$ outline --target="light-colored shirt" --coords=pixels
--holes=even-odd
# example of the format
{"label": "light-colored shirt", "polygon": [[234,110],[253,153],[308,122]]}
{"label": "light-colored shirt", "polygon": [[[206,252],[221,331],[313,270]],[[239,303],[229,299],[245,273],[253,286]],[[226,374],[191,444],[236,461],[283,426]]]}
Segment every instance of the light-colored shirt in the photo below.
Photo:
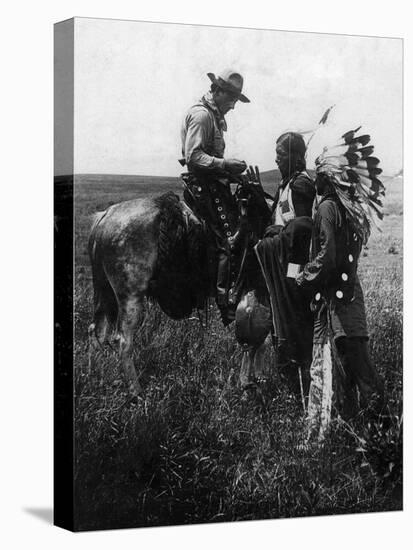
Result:
{"label": "light-colored shirt", "polygon": [[209,170],[224,169],[225,163],[224,158],[225,144],[223,133],[226,129],[225,120],[220,114],[212,99],[212,95],[208,93],[196,104],[190,108],[183,121],[181,129],[182,153],[189,170],[194,171],[198,169],[204,170]]}
{"label": "light-colored shirt", "polygon": [[280,194],[279,199],[276,206],[275,213],[275,224],[277,225],[284,226],[290,221],[295,218],[295,211],[294,204],[292,198],[292,192],[290,188],[290,183],[288,183],[282,190]]}

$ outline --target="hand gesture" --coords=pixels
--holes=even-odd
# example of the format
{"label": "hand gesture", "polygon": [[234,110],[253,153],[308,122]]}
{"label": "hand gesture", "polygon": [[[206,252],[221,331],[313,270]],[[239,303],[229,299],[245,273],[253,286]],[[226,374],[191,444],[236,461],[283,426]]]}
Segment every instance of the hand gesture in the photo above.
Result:
{"label": "hand gesture", "polygon": [[261,184],[260,174],[258,166],[255,166],[255,170],[254,167],[250,165],[248,169],[247,170],[247,176],[249,181],[253,183],[260,184]]}

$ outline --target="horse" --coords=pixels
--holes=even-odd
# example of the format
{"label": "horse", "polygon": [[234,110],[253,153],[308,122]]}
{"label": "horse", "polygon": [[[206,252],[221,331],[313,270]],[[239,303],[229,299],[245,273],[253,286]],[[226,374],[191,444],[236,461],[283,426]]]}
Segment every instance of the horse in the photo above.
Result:
{"label": "horse", "polygon": [[[143,318],[145,297],[156,300],[164,312],[174,320],[189,317],[194,309],[202,309],[215,287],[215,281],[210,279],[214,269],[211,251],[211,241],[205,221],[199,218],[186,202],[170,191],[162,196],[135,199],[115,204],[95,215],[90,234],[88,248],[92,271],[94,295],[94,310],[93,321],[89,327],[89,365],[91,365],[91,354],[97,343],[101,347],[111,339],[118,340],[121,359],[133,394],[140,393],[141,389],[132,356],[133,336]],[[252,243],[261,238],[271,214],[261,185],[239,178],[236,195],[240,209],[240,241],[238,260],[238,275],[231,288],[232,297],[239,305],[236,316],[239,322],[245,298],[254,287],[254,273],[258,273]],[[246,343],[241,371],[246,372],[246,353],[253,360],[261,343],[255,341]]]}

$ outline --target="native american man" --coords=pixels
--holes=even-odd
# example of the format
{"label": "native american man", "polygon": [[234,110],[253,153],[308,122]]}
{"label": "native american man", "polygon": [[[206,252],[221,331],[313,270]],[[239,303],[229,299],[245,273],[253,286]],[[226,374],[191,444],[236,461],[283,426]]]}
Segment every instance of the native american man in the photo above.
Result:
{"label": "native american man", "polygon": [[[326,149],[316,161],[317,169],[316,187],[319,200],[314,219],[310,260],[295,280],[301,288],[311,290],[313,297],[312,305],[315,312],[313,355],[308,410],[308,436],[323,439],[329,421],[332,391],[332,372],[336,374],[344,391],[341,413],[347,420],[359,411],[358,392],[362,406],[374,405],[377,411],[383,405],[383,384],[370,360],[368,348],[368,335],[363,294],[357,273],[357,267],[362,245],[366,244],[374,216],[382,218],[381,201],[385,189],[376,176],[382,172],[377,166],[379,162],[377,158],[371,156],[373,146],[363,147],[369,142],[370,136],[354,136],[358,130],[345,133],[343,143],[332,149]],[[332,367],[333,361],[338,368],[333,371]]]}
{"label": "native american man", "polygon": [[282,181],[276,192],[274,199],[274,225],[269,227],[266,234],[268,236],[277,232],[294,218],[304,216],[311,216],[315,192],[314,184],[306,170],[306,162],[305,158],[306,150],[306,146],[303,138],[301,134],[293,132],[288,132],[280,135],[276,142],[276,161],[282,177]]}
{"label": "native american man", "polygon": [[217,279],[216,296],[224,324],[231,322],[235,315],[228,304],[228,293],[233,267],[231,260],[234,249],[234,240],[238,222],[238,211],[230,189],[231,175],[240,175],[246,168],[246,162],[232,158],[224,158],[225,145],[224,134],[227,128],[224,116],[234,107],[238,100],[245,103],[249,102],[248,98],[242,94],[243,78],[239,73],[233,70],[228,70],[217,77],[212,73],[207,74],[212,83],[210,91],[188,110],[182,125],[181,135],[183,159],[180,160],[181,164],[187,166],[189,174],[184,176],[187,186],[184,197],[200,216],[205,219],[214,235],[217,254]]}
{"label": "native american man", "polygon": [[315,193],[314,183],[306,171],[306,145],[301,134],[293,132],[288,132],[280,135],[276,142],[276,161],[282,177],[282,181],[275,194],[273,213],[273,224],[268,227],[262,241],[256,246],[256,253],[263,272],[270,298],[278,358],[278,369],[294,393],[300,393],[299,371],[305,376],[311,359],[312,339],[312,315],[309,309],[309,302],[302,291],[297,288],[293,277],[289,274],[289,267],[294,266],[298,268],[307,262],[312,223],[311,218]]}

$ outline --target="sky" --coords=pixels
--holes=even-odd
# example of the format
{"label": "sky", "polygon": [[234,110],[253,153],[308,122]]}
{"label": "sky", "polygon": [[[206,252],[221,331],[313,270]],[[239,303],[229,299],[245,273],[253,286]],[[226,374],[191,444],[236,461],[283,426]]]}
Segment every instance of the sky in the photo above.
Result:
{"label": "sky", "polygon": [[207,71],[217,74],[230,67],[244,75],[244,92],[252,102],[248,104],[238,103],[227,116],[226,156],[238,158],[259,167],[263,171],[275,168],[275,139],[286,130],[305,131],[314,128],[327,108],[334,104],[326,126],[319,130],[311,142],[308,153],[308,167],[313,168],[315,158],[325,146],[335,144],[344,132],[362,125],[364,132],[370,134],[385,175],[391,175],[402,169],[402,39],[394,39],[277,31],[76,18],[75,23],[74,88],[74,173],[124,174],[177,176],[183,171],[177,160],[181,157],[180,128],[185,113],[210,87]]}

